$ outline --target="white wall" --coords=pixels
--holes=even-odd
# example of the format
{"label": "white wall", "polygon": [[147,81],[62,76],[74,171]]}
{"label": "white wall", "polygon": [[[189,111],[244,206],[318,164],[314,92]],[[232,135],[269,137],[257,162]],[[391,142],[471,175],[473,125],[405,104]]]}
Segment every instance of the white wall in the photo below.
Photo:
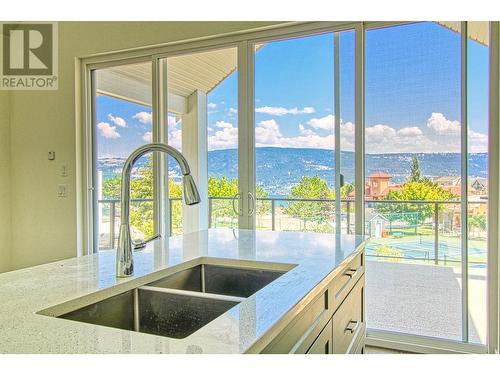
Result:
{"label": "white wall", "polygon": [[[11,144],[11,183],[12,219],[11,265],[15,269],[65,258],[76,256],[76,243],[77,229],[76,225],[75,124],[75,57],[96,53],[162,43],[259,27],[271,24],[263,22],[155,22],[148,23],[131,22],[61,22],[59,26],[59,90],[40,92],[35,91],[11,92],[10,118]],[[68,199],[57,198],[57,186],[60,182],[68,185]],[[69,165],[68,178],[59,177],[59,169],[62,162]],[[47,161],[48,150],[56,150],[56,161]],[[6,205],[9,200],[1,196],[0,204]],[[0,194],[5,187],[0,186]]]}
{"label": "white wall", "polygon": [[11,266],[11,206],[10,202],[11,194],[10,187],[11,183],[10,162],[10,134],[9,111],[9,93],[6,91],[0,91],[0,272],[9,271]]}

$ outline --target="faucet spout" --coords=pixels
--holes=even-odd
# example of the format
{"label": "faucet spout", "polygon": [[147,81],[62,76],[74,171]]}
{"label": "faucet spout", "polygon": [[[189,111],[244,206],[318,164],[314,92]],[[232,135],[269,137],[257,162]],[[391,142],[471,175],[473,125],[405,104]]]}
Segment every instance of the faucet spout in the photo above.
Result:
{"label": "faucet spout", "polygon": [[161,143],[151,143],[138,148],[131,153],[124,164],[121,181],[121,220],[117,250],[116,277],[130,277],[133,273],[133,254],[134,244],[131,237],[130,224],[130,184],[132,167],[139,158],[145,154],[151,152],[162,152],[171,156],[178,162],[183,176],[183,190],[184,200],[187,205],[193,205],[200,202],[200,196],[193,178],[190,173],[190,168],[188,163],[184,156],[176,149],[168,145]]}

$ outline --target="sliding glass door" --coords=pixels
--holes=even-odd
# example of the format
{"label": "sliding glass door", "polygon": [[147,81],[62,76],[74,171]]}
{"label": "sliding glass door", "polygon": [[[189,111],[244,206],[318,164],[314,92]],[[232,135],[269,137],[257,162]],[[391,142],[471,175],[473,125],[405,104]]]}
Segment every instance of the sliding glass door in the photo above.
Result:
{"label": "sliding glass door", "polygon": [[168,208],[166,221],[170,223],[170,234],[175,235],[210,228],[238,228],[238,218],[235,197],[238,193],[238,77],[237,48],[229,47],[188,53],[177,54],[160,59],[160,64],[166,71],[166,83],[163,89],[167,93],[166,98],[169,110],[165,121],[168,125],[167,141],[171,145],[181,151],[188,161],[202,199],[199,205],[187,206],[181,201],[181,175],[179,167],[172,159],[168,159]]}
{"label": "sliding glass door", "polygon": [[487,341],[486,303],[488,175],[488,22],[422,22],[388,26],[355,24],[304,31],[278,31],[253,39],[240,38],[227,44],[168,51],[128,63],[104,63],[92,70],[93,193],[94,249],[106,249],[115,247],[119,214],[119,178],[125,157],[136,147],[147,142],[165,142],[181,151],[190,163],[202,197],[201,205],[189,207],[182,205],[179,168],[172,159],[148,155],[138,162],[133,171],[131,220],[134,239],[144,238],[157,231],[169,236],[210,228],[229,228],[345,234],[364,234],[371,236],[366,249],[366,313],[370,337],[389,333],[396,337],[434,339],[483,344]]}
{"label": "sliding glass door", "polygon": [[366,274],[367,292],[366,309],[368,328],[375,331],[409,334],[463,342],[486,343],[486,216],[488,200],[487,167],[487,102],[488,46],[478,35],[488,35],[480,28],[488,25],[472,25],[468,38],[462,38],[462,28],[467,27],[466,23],[421,22],[366,31],[365,87],[365,231],[371,238],[366,250],[367,268]]}
{"label": "sliding glass door", "polygon": [[[94,159],[93,163],[94,249],[111,249],[116,246],[119,226],[121,173],[126,157],[138,146],[152,142],[164,142],[182,152],[188,161],[203,201],[196,206],[185,206],[182,201],[181,175],[179,167],[173,158],[154,154],[146,155],[136,162],[132,172],[131,197],[131,227],[134,240],[145,239],[158,232],[164,235],[175,235],[213,227],[237,228],[239,215],[238,200],[238,86],[237,48],[228,47],[151,59],[146,62],[115,65],[92,70],[92,85],[94,118],[92,123]],[[152,70],[156,70],[154,83]]]}
{"label": "sliding glass door", "polygon": [[354,198],[353,193],[354,173],[354,31],[343,31],[258,43],[254,49],[254,100],[255,196],[250,196],[256,229],[279,231],[301,231],[323,233],[346,233],[354,229]]}
{"label": "sliding glass door", "polygon": [[[152,66],[150,62],[133,63],[93,70],[92,76],[94,104],[93,109],[93,131],[94,143],[93,167],[94,249],[111,249],[115,247],[118,234],[120,205],[121,172],[126,159],[135,148],[151,142],[152,126]],[[131,229],[136,240],[145,239],[153,235],[154,227],[153,191],[154,187],[153,174],[153,163],[151,155],[146,155],[137,161],[132,172],[131,195]]]}

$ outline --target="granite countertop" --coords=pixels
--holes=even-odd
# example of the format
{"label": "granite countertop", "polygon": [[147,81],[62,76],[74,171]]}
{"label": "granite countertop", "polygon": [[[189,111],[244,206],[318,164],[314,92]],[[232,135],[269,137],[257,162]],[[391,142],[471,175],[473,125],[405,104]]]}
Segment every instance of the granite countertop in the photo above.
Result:
{"label": "granite countertop", "polygon": [[[90,255],[0,274],[0,353],[238,353],[258,351],[278,333],[297,314],[307,301],[339,271],[338,266],[363,248],[366,236],[347,235],[219,229],[211,229],[153,242],[145,249],[134,254],[134,277],[119,280],[115,276],[115,251],[111,250]],[[230,265],[240,262],[257,261],[267,264],[281,263],[291,270],[183,340],[88,324],[39,314],[41,310],[57,315],[59,310],[75,309],[134,288],[200,262],[200,258],[209,261],[220,261]]]}

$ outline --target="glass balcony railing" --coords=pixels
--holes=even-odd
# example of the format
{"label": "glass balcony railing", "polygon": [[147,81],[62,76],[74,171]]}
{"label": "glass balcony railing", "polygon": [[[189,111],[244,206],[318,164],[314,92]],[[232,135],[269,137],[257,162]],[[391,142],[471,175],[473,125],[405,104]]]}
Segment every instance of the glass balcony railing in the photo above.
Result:
{"label": "glass balcony railing", "polygon": [[[365,202],[365,233],[371,237],[366,247],[366,312],[368,328],[378,330],[464,341],[464,325],[467,329],[467,342],[486,343],[486,333],[487,201],[470,201],[467,208],[468,216],[467,256],[464,257],[462,242],[461,201],[394,201],[374,200]],[[256,198],[256,226],[258,230],[293,231],[305,231],[323,233],[334,233],[336,229],[335,201],[316,199]],[[119,199],[99,200],[100,249],[114,248],[117,242],[120,208]],[[238,228],[238,216],[235,210],[237,203],[232,197],[209,197],[209,228]],[[131,225],[134,238],[146,237],[151,234],[153,219],[153,201],[149,199],[134,199],[131,203]],[[341,200],[340,233],[354,233],[355,212],[354,201]],[[180,198],[169,199],[170,231],[173,235],[182,233],[182,202]],[[462,272],[467,271],[468,316],[464,318],[463,307],[464,300]],[[464,268],[463,259],[468,260]]]}
{"label": "glass balcony railing", "polygon": [[[372,200],[365,202],[365,231],[371,238],[366,250],[366,256],[395,262],[404,261],[444,264],[462,261],[460,240],[461,230],[460,201],[394,201]],[[322,199],[257,198],[256,211],[256,227],[260,230],[295,231],[307,231],[323,233],[331,233],[335,231],[335,201]],[[487,201],[474,201],[468,203],[469,263],[478,267],[486,266],[486,213]],[[115,248],[118,233],[120,202],[116,199],[99,200],[99,220],[101,237],[99,243],[100,249]],[[209,228],[238,227],[238,217],[233,206],[236,203],[232,197],[209,197]],[[182,233],[182,203],[180,198],[169,198],[170,231],[173,235]],[[354,233],[354,201],[341,200],[342,207],[340,216],[342,233]],[[132,215],[139,215],[152,226],[153,199],[133,199],[131,205]],[[149,226],[135,227],[132,223],[133,230],[140,237],[149,233],[141,233]]]}

